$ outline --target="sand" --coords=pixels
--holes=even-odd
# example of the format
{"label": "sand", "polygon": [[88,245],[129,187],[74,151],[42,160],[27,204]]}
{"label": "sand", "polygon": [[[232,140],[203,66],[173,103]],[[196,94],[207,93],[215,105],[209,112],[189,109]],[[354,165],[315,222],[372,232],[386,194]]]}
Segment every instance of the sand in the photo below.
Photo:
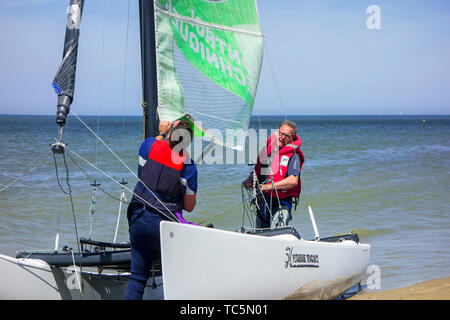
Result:
{"label": "sand", "polygon": [[402,288],[383,291],[373,291],[364,290],[348,299],[349,300],[450,300],[450,276],[449,278],[445,278],[426,281],[410,286]]}

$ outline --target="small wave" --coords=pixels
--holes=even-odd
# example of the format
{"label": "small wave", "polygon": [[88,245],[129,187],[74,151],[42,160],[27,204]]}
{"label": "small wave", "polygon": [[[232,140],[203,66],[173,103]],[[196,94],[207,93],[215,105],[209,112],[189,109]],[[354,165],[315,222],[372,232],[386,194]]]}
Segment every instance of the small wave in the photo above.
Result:
{"label": "small wave", "polygon": [[364,238],[377,236],[380,235],[390,234],[395,232],[395,230],[387,228],[368,229],[363,228],[359,229],[356,229],[351,232],[357,233],[359,237],[364,237]]}

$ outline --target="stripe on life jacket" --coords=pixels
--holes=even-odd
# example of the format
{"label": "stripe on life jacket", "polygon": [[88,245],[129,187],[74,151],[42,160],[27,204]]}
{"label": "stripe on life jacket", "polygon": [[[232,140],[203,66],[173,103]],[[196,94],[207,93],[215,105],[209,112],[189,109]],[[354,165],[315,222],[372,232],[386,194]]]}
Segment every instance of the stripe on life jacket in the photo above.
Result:
{"label": "stripe on life jacket", "polygon": [[149,154],[148,158],[153,160],[163,165],[179,171],[181,171],[185,160],[185,158],[177,154],[170,147],[167,141],[162,141],[156,140],[153,144]]}

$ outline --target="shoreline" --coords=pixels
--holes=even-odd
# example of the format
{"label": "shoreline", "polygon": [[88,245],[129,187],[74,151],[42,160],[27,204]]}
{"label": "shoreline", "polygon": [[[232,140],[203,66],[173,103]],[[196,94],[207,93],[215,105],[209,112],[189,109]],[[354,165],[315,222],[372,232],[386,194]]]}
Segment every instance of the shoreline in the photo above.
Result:
{"label": "shoreline", "polygon": [[413,285],[401,288],[387,290],[385,291],[370,291],[365,289],[346,300],[450,300],[450,277],[446,278],[442,278],[424,281]]}

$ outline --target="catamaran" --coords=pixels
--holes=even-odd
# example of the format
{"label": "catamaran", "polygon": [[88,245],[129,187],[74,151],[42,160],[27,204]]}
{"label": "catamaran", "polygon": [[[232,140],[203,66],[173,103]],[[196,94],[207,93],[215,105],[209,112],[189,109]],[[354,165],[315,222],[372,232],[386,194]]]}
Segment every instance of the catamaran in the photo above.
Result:
{"label": "catamaran", "polygon": [[[142,80],[144,120],[144,137],[154,136],[160,120],[188,119],[194,127],[194,136],[210,139],[204,153],[218,145],[240,150],[245,143],[245,135],[236,136],[232,139],[224,139],[226,130],[245,132],[248,128],[262,63],[263,36],[260,29],[256,0],[139,0]],[[161,259],[153,264],[150,277],[144,295],[144,299],[334,299],[365,279],[370,260],[370,245],[361,243],[356,233],[351,233],[325,238],[320,238],[311,208],[308,208],[316,235],[312,240],[303,239],[293,226],[286,225],[262,230],[240,227],[236,232],[170,221],[161,222]],[[130,249],[128,243],[104,242],[81,238],[77,236],[77,249],[59,248],[58,243],[51,251],[20,251],[15,258],[0,254],[0,299],[122,299],[130,276]],[[78,43],[84,0],[70,0],[63,58],[53,83],[58,99],[57,114],[58,138],[50,150],[56,155],[64,156],[69,150],[62,140],[63,131],[74,95]],[[255,204],[256,191],[243,200]]]}

